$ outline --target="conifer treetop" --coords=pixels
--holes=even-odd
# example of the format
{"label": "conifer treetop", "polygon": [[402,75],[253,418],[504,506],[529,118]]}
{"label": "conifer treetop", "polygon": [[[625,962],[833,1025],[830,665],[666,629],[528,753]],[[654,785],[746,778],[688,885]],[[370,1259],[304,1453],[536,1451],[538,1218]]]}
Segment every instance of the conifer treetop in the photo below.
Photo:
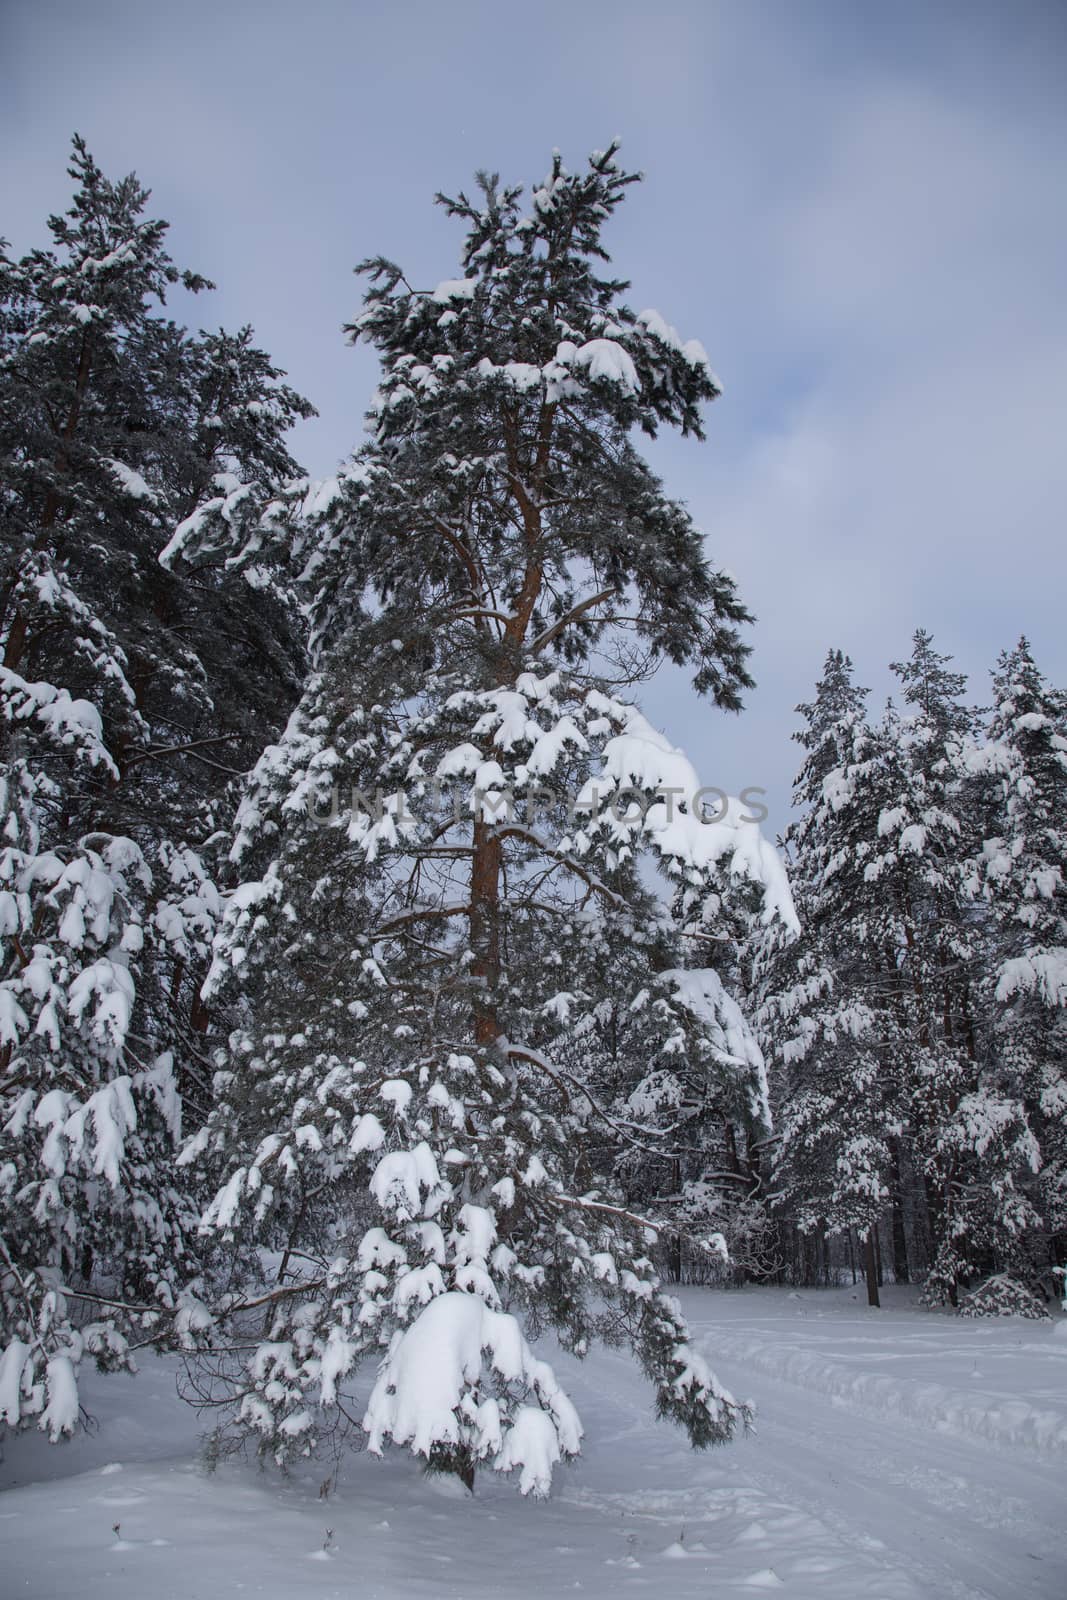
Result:
{"label": "conifer treetop", "polygon": [[950,671],[952,656],[938,652],[934,647],[932,634],[921,628],[914,632],[912,654],[906,662],[892,662],[891,667],[903,686],[905,703],[915,708],[915,713],[938,737],[948,733],[960,738],[972,729],[974,720],[973,711],[959,703],[968,688],[966,674]]}
{"label": "conifer treetop", "polygon": [[[701,407],[721,392],[700,344],[683,340],[656,310],[635,312],[620,300],[626,281],[598,276],[594,263],[608,260],[601,231],[637,176],[618,168],[615,145],[591,157],[585,174],[569,174],[557,153],[525,212],[519,187],[501,187],[495,175],[479,177],[480,199],[438,197],[451,215],[468,224],[462,252],[463,276],[417,292],[397,265],[379,257],[360,265],[369,282],[363,311],[347,332],[376,346],[382,361],[380,384],[368,419],[374,441],[361,459],[372,475],[359,488],[374,524],[363,544],[366,572],[379,601],[417,614],[446,592],[466,594],[499,671],[525,645],[575,661],[587,659],[613,624],[632,627],[656,655],[694,666],[696,687],[734,710],[749,679],[736,626],[749,620],[730,579],[706,561],[700,535],[682,505],[669,499],[630,441],[635,427],[653,437],[664,424],[703,438]],[[424,514],[412,522],[413,489]]]}
{"label": "conifer treetop", "polygon": [[346,331],[376,348],[382,365],[368,420],[370,438],[334,478],[260,505],[228,506],[179,529],[164,556],[169,561],[225,551],[228,562],[254,560],[263,548],[284,549],[308,596],[318,659],[358,622],[386,618],[421,651],[427,670],[462,651],[482,661],[487,685],[513,681],[531,657],[573,666],[640,651],[646,673],[663,659],[690,667],[697,691],[736,711],[751,680],[740,629],[751,620],[730,576],[708,559],[701,532],[640,456],[632,436],[670,426],[703,439],[703,407],[721,392],[701,344],[683,339],[657,310],[634,311],[621,300],[626,281],[600,275],[603,229],[636,177],[617,166],[613,144],[574,176],[557,156],[524,210],[521,191],[483,173],[477,195],[438,199],[467,229],[459,276],[416,289],[398,264],[378,256],[359,265],[368,285],[362,310]]}

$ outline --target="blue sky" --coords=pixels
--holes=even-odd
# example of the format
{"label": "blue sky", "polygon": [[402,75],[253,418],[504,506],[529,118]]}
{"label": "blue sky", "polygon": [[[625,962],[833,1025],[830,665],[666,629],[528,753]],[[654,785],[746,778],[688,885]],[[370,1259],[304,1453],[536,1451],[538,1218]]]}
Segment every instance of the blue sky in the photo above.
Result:
{"label": "blue sky", "polygon": [[134,169],[153,192],[153,212],[169,219],[174,258],[220,283],[191,309],[205,324],[253,322],[259,339],[323,413],[294,443],[311,470],[325,473],[358,441],[375,371],[369,352],[347,348],[338,330],[359,306],[352,264],[370,252],[393,255],[424,285],[454,274],[459,231],[430,202],[488,166],[510,180],[539,180],[556,145],[572,167],[617,134],[627,163],[647,174],[613,224],[608,243],[636,307],[655,306],[688,337],[701,338],[726,389],[708,415],[708,442],[662,441],[654,464],[707,532],[709,552],[735,573],[758,622],[751,635],[758,688],[740,719],[704,709],[682,681],[667,673],[644,696],[649,715],[688,750],[707,783],[769,788],[772,829],[783,825],[797,752],[788,739],[829,645],[845,647],[879,700],[919,624],[975,675],[979,695],[996,652],[1026,630],[1047,673],[1066,684],[1067,285],[1067,7],[1060,3],[901,3],[744,0],[651,6],[593,0],[547,3],[304,0],[304,4],[27,0],[0,15],[0,229],[19,251],[43,239],[45,214],[65,205],[67,140],[77,128],[110,174]]}

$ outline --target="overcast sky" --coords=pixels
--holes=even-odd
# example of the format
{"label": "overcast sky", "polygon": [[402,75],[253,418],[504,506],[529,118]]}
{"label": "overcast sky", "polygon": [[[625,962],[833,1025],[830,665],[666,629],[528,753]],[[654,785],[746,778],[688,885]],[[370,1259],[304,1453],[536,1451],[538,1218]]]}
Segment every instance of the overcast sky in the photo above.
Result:
{"label": "overcast sky", "polygon": [[323,413],[297,435],[294,448],[314,473],[327,473],[358,441],[375,371],[369,352],[347,348],[338,329],[359,307],[353,263],[371,252],[396,257],[423,286],[455,274],[459,232],[430,202],[488,166],[510,181],[540,180],[556,145],[571,168],[617,134],[625,162],[647,174],[612,224],[608,243],[635,308],[652,306],[707,348],[726,391],[708,414],[708,441],[659,444],[654,463],[706,532],[710,554],[733,571],[758,622],[751,635],[758,688],[740,719],[705,710],[679,678],[659,679],[645,697],[652,718],[688,749],[707,784],[768,787],[773,831],[784,824],[797,750],[788,740],[829,645],[846,648],[879,702],[916,626],[929,627],[984,694],[995,653],[1026,631],[1048,675],[1067,685],[1067,399],[1067,5],[1064,1],[816,0],[634,4],[626,0],[448,0],[247,0],[0,0],[0,230],[19,252],[43,240],[46,213],[66,206],[68,136],[77,128],[110,176],[134,169],[153,192],[152,213],[170,219],[172,255],[220,284],[192,308],[205,325],[245,323]]}

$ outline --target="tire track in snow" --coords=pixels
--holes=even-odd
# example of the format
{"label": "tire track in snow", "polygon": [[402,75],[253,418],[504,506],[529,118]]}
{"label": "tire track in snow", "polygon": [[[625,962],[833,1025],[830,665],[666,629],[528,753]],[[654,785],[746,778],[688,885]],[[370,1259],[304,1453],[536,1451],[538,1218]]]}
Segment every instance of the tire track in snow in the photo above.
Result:
{"label": "tire track in snow", "polygon": [[[726,1574],[737,1561],[765,1563],[763,1569],[784,1574],[782,1580],[793,1592],[874,1600],[914,1600],[918,1597],[952,1595],[954,1600],[974,1600],[973,1591],[952,1592],[922,1568],[920,1584],[914,1581],[913,1565],[885,1560],[881,1547],[788,1483],[740,1468],[735,1446],[701,1453],[680,1452],[677,1431],[655,1423],[649,1395],[630,1358],[600,1351],[595,1362],[583,1363],[567,1373],[567,1386],[583,1412],[592,1400],[596,1410],[626,1418],[624,1426],[607,1434],[597,1428],[596,1457],[606,1445],[615,1450],[620,1442],[643,1434],[641,1481],[620,1489],[567,1486],[560,1498],[574,1506],[614,1518],[633,1519],[627,1526],[661,1528],[660,1538],[681,1527],[702,1540],[722,1585],[750,1587],[757,1577]],[[588,1465],[602,1478],[592,1453]]]}
{"label": "tire track in snow", "polygon": [[736,1361],[771,1378],[831,1396],[851,1406],[876,1414],[905,1414],[921,1427],[935,1425],[938,1431],[1055,1456],[1062,1462],[1067,1458],[1067,1420],[1060,1414],[1040,1409],[1021,1399],[1011,1400],[979,1392],[971,1394],[936,1382],[910,1381],[905,1377],[858,1371],[804,1349],[748,1338],[743,1340],[718,1330],[714,1337],[714,1359]]}
{"label": "tire track in snow", "polygon": [[952,1596],[956,1600],[1060,1600],[1067,1591],[1067,1567],[1061,1535],[1064,1505],[1061,1467],[1034,1454],[991,1449],[988,1441],[958,1436],[845,1405],[831,1397],[768,1374],[725,1349],[717,1333],[698,1340],[726,1382],[754,1395],[759,1408],[755,1437],[739,1444],[748,1481],[798,1503],[860,1549],[883,1548],[897,1569],[907,1573],[932,1596]]}

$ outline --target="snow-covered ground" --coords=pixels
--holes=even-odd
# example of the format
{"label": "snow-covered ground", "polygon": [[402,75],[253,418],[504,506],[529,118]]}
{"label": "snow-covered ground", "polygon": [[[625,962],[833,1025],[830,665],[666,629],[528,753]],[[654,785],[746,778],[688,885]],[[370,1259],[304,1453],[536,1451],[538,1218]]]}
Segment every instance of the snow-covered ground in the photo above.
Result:
{"label": "snow-covered ground", "polygon": [[351,1456],[326,1499],[319,1496],[328,1461],[285,1481],[234,1460],[207,1476],[197,1462],[198,1417],[176,1398],[173,1363],[148,1360],[139,1376],[91,1379],[87,1388],[98,1429],[58,1449],[33,1436],[8,1443],[0,1477],[0,1586],[4,1595],[47,1600],[206,1600],[243,1594],[277,1600],[526,1599],[534,1596],[643,1594],[701,1600],[777,1590],[792,1600],[914,1600],[919,1597],[1061,1600],[1067,1592],[1067,1323],[974,1322],[918,1311],[892,1289],[888,1309],[868,1311],[860,1290],[683,1294],[696,1335],[725,1382],[758,1405],[757,1432],[737,1444],[701,1455],[651,1415],[649,1390],[624,1354],[599,1351],[583,1364],[552,1356],[587,1425],[582,1461],[559,1473],[550,1501],[523,1501],[510,1483],[481,1476],[473,1499],[453,1480],[428,1479],[405,1454]]}

